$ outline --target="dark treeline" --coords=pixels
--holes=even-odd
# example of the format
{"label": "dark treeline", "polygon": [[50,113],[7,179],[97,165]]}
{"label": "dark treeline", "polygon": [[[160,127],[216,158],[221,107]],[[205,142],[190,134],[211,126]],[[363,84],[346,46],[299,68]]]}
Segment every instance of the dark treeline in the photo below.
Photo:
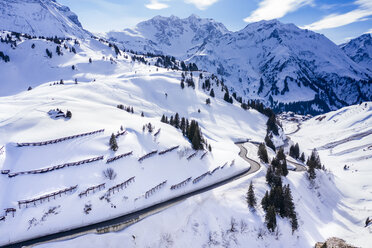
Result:
{"label": "dark treeline", "polygon": [[161,122],[166,123],[175,127],[176,128],[181,130],[183,135],[191,142],[193,149],[197,150],[201,150],[204,149],[204,146],[210,150],[211,150],[211,146],[209,145],[208,147],[206,140],[204,139],[203,138],[201,130],[197,121],[193,120],[189,121],[188,119],[184,117],[180,118],[179,114],[177,113],[176,112],[175,116],[171,116],[168,120],[168,116],[162,115]]}
{"label": "dark treeline", "polygon": [[266,191],[265,195],[261,202],[262,206],[266,213],[265,221],[268,229],[273,232],[276,227],[276,214],[279,214],[282,218],[286,217],[290,219],[291,224],[292,228],[292,232],[298,229],[297,215],[295,211],[295,207],[289,185],[282,186],[282,176],[288,176],[288,171],[286,161],[286,157],[282,148],[278,152],[276,156],[272,161],[270,166],[268,167],[266,177],[266,181],[270,187],[270,191]]}

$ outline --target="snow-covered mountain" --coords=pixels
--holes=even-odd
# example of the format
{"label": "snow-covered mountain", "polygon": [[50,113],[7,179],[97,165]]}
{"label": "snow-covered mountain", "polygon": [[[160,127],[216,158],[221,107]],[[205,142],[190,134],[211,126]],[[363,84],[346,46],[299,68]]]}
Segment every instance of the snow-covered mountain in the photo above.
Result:
{"label": "snow-covered mountain", "polygon": [[[176,17],[156,17],[148,21],[140,23],[134,30],[127,29],[121,32],[109,32],[107,37],[122,44],[125,48],[146,52],[161,52],[194,62],[202,69],[219,74],[233,83],[229,85],[241,94],[249,98],[261,99],[279,110],[289,109],[301,112],[322,112],[370,99],[372,95],[370,88],[371,72],[353,61],[336,45],[324,36],[308,30],[303,30],[292,24],[284,24],[276,20],[259,22],[250,24],[240,31],[230,32],[222,25],[210,19],[202,19],[194,15],[183,20]],[[290,102],[303,102],[295,104]]]}
{"label": "snow-covered mountain", "polygon": [[340,45],[341,49],[355,62],[360,65],[365,67],[367,70],[372,71],[372,36],[369,32],[368,34],[364,34],[344,44]]}
{"label": "snow-covered mountain", "polygon": [[[109,219],[150,206],[225,179],[249,169],[252,164],[234,142],[249,139],[256,142],[241,144],[249,158],[259,165],[256,171],[216,189],[205,192],[159,212],[125,224],[129,227],[113,233],[105,234],[95,228],[88,234],[62,242],[38,244],[42,247],[183,247],[189,247],[191,239],[194,247],[314,247],[315,242],[336,236],[362,247],[369,247],[371,226],[364,228],[366,218],[370,217],[372,184],[370,179],[372,151],[371,142],[372,102],[343,108],[299,123],[282,123],[290,139],[281,130],[274,140],[279,146],[279,136],[287,155],[292,142],[297,142],[307,158],[314,148],[318,148],[321,160],[327,170],[316,170],[316,179],[309,181],[307,171],[290,171],[281,181],[291,189],[299,226],[297,230],[292,230],[291,221],[274,212],[277,228],[272,232],[267,229],[265,211],[260,202],[270,188],[266,181],[267,164],[259,160],[257,142],[262,142],[267,134],[267,117],[254,109],[264,108],[255,103],[246,108],[237,101],[223,100],[228,85],[247,98],[259,98],[269,101],[309,100],[308,109],[321,111],[370,98],[370,85],[361,82],[370,79],[369,72],[354,62],[324,36],[275,21],[255,23],[238,32],[229,32],[222,24],[192,16],[186,19],[157,17],[138,26],[136,30],[116,33],[118,43],[120,34],[128,38],[125,52],[103,39],[88,37],[73,14],[53,1],[3,1],[1,6],[14,6],[6,12],[20,19],[22,8],[35,14],[22,16],[35,26],[19,25],[18,32],[34,34],[35,30],[46,36],[68,36],[74,39],[34,37],[11,32],[13,23],[5,23],[0,35],[0,246]],[[131,48],[145,52],[170,54],[191,61],[212,72],[198,71],[188,72],[157,66],[164,57],[150,55],[144,56],[129,52]],[[212,148],[195,151],[192,146],[201,134],[196,132],[191,140],[184,131],[192,120],[197,121],[203,138]],[[257,206],[253,211],[247,205],[246,195],[250,182],[254,183]],[[303,162],[287,156],[289,169],[296,163],[305,169]],[[176,113],[190,121],[181,122],[177,129]],[[181,62],[168,58],[170,66],[179,66]],[[49,20],[56,20],[57,28],[49,29]],[[269,161],[274,159],[275,152],[268,148]],[[163,114],[173,121],[173,126],[164,122]],[[225,80],[215,77],[211,72],[220,74]],[[116,142],[117,149],[109,149]],[[294,120],[289,113],[288,122]]]}
{"label": "snow-covered mountain", "polygon": [[4,1],[0,1],[0,30],[3,30],[24,33],[34,36],[41,36],[52,37],[56,36],[61,37],[79,37],[81,38],[90,36],[89,32],[84,30],[76,14],[72,12],[69,8],[58,3],[54,0],[8,0]]}
{"label": "snow-covered mountain", "polygon": [[122,31],[112,31],[106,34],[106,35],[109,40],[118,42],[122,44],[126,47],[135,51],[149,52],[175,56],[182,59],[186,59],[191,49],[200,47],[203,44],[207,43],[212,40],[225,34],[230,33],[222,23],[219,23],[211,19],[202,19],[194,15],[184,19],[181,19],[173,15],[168,17],[157,16],[147,21],[142,22],[137,25],[135,29],[126,29]]}

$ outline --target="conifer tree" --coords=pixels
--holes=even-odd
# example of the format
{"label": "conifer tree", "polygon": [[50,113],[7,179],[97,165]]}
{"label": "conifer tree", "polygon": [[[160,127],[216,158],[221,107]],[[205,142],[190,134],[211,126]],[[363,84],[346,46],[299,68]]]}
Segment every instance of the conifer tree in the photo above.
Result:
{"label": "conifer tree", "polygon": [[295,206],[293,202],[293,199],[289,185],[285,185],[283,188],[283,192],[284,210],[284,216],[289,218],[291,223],[292,231],[292,233],[296,230],[298,229],[298,224],[297,215],[295,211]]}
{"label": "conifer tree", "polygon": [[267,190],[264,196],[261,201],[262,208],[263,208],[266,212],[270,204],[269,195],[268,191]]}
{"label": "conifer tree", "polygon": [[182,78],[180,85],[183,90],[185,86],[184,81]]}
{"label": "conifer tree", "polygon": [[282,171],[281,172],[280,174],[284,176],[287,176],[288,174],[288,172],[286,160],[286,156],[285,156],[283,148],[280,148],[277,154],[276,159],[278,161],[280,168],[278,168]]}
{"label": "conifer tree", "polygon": [[117,151],[118,147],[115,135],[112,133],[112,136],[111,134],[109,145],[110,143],[110,149],[114,151]]}
{"label": "conifer tree", "polygon": [[166,123],[165,119],[165,115],[163,114],[161,118],[161,122]]}
{"label": "conifer tree", "polygon": [[177,128],[179,128],[180,122],[179,114],[177,112],[175,115],[174,122],[174,126]]}
{"label": "conifer tree", "polygon": [[278,127],[276,123],[276,118],[275,114],[271,114],[266,124],[267,126],[267,132],[272,131],[273,134],[278,135],[279,133]]}
{"label": "conifer tree", "polygon": [[210,96],[213,97],[215,97],[215,94],[213,88],[212,88],[210,92]]}
{"label": "conifer tree", "polygon": [[300,156],[299,146],[297,142],[295,145],[291,145],[289,153],[290,156],[296,159],[298,159]]}
{"label": "conifer tree", "polygon": [[254,209],[255,208],[257,203],[256,204],[256,199],[254,191],[254,187],[253,186],[252,181],[251,181],[247,194],[246,200],[247,200],[248,207],[252,209]]}
{"label": "conifer tree", "polygon": [[267,227],[269,231],[274,232],[275,229],[277,224],[276,223],[276,215],[274,206],[269,206],[266,213],[265,220]]}
{"label": "conifer tree", "polygon": [[186,128],[186,122],[184,117],[182,117],[181,120],[180,129],[182,130],[182,134],[185,135],[186,131],[185,132]]}
{"label": "conifer tree", "polygon": [[276,151],[276,149],[273,143],[268,135],[265,136],[265,141],[266,145],[275,151]]}
{"label": "conifer tree", "polygon": [[266,173],[266,181],[269,185],[273,185],[275,174],[274,175],[274,170],[273,166],[269,165]]}
{"label": "conifer tree", "polygon": [[258,151],[258,155],[261,160],[265,163],[268,163],[268,156],[265,144],[263,143],[262,142],[259,146]]}
{"label": "conifer tree", "polygon": [[71,119],[72,118],[72,114],[71,111],[67,110],[66,114],[66,118]]}
{"label": "conifer tree", "polygon": [[315,169],[321,169],[321,164],[320,159],[316,150],[315,148],[312,152],[311,156],[308,159],[306,165],[307,163],[308,169],[308,176],[310,180],[312,180],[316,178],[316,174]]}
{"label": "conifer tree", "polygon": [[303,162],[305,162],[305,155],[303,151],[300,157],[300,160]]}
{"label": "conifer tree", "polygon": [[224,95],[224,100],[227,102],[231,101],[230,100],[229,94],[227,90]]}

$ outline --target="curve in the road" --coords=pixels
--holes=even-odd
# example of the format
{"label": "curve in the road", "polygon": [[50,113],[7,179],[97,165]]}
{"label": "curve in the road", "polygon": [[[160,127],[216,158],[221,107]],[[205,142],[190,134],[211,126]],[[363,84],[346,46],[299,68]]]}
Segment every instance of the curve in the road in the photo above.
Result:
{"label": "curve in the road", "polygon": [[296,130],[295,130],[292,132],[285,135],[292,135],[296,133],[301,129],[301,124],[302,124],[300,121],[298,124],[297,122],[297,126]]}
{"label": "curve in the road", "polygon": [[241,157],[250,164],[251,167],[231,177],[215,183],[206,187],[188,193],[154,205],[113,219],[65,231],[36,238],[4,246],[4,248],[12,247],[16,248],[35,245],[59,240],[66,240],[90,233],[97,233],[97,229],[108,228],[111,226],[116,226],[127,223],[134,223],[141,219],[164,210],[191,197],[211,190],[222,186],[237,180],[248,175],[250,175],[258,171],[261,167],[258,162],[247,157],[247,150],[242,143],[235,144],[240,148],[239,156]]}
{"label": "curve in the road", "polygon": [[[257,162],[247,157],[247,151],[245,147],[243,145],[246,143],[250,143],[258,147],[260,143],[258,142],[247,141],[245,142],[240,142],[235,144],[241,149],[239,155],[248,162],[250,163]],[[296,167],[294,171],[297,172],[302,172],[307,171],[307,168],[303,165],[299,163],[294,162],[287,159],[287,163],[289,163],[295,166]],[[245,150],[245,154],[244,152]],[[244,158],[243,156],[244,154]],[[251,165],[252,167],[252,164]]]}

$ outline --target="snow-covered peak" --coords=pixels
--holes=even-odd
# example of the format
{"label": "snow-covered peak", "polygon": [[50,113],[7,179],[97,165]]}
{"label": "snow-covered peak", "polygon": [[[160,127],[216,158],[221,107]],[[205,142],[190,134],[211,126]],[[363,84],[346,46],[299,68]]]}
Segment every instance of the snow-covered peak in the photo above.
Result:
{"label": "snow-covered peak", "polygon": [[[182,19],[172,15],[171,17],[156,16],[149,20],[140,23],[133,29],[127,29],[117,32],[112,31],[107,34],[107,37],[113,41],[121,42],[125,46],[130,43],[130,48],[134,50],[153,52],[165,54],[171,54],[179,57],[183,57],[187,54],[189,49],[199,46],[207,42],[230,32],[223,24],[207,18],[201,18],[195,15],[192,15],[187,18]],[[136,44],[133,48],[132,44]]]}
{"label": "snow-covered peak", "polygon": [[61,5],[54,0],[8,0],[4,1],[0,1],[0,30],[4,30],[30,34],[30,35],[41,36],[78,37],[83,38],[89,36],[89,32],[85,31],[80,23],[76,14],[71,11],[68,7]]}
{"label": "snow-covered peak", "polygon": [[[314,114],[322,112],[367,100],[371,97],[367,82],[371,79],[372,73],[352,60],[335,44],[323,35],[307,30],[302,29],[293,24],[284,24],[277,20],[261,21],[249,24],[242,30],[235,32],[228,31],[222,24],[210,19],[203,19],[193,15],[183,20],[175,16],[167,17],[159,16],[141,23],[133,30],[126,30],[122,32],[108,34],[109,39],[123,44],[125,48],[143,52],[152,52],[170,55],[196,63],[199,68],[218,74],[233,83],[228,86],[249,99],[260,99],[278,110],[290,110],[302,113],[310,113]],[[294,102],[302,102],[299,104],[291,104]]]}
{"label": "snow-covered peak", "polygon": [[369,34],[364,34],[356,38],[349,41],[348,43],[340,45],[340,46],[345,53],[355,62],[362,66],[364,66],[367,70],[372,71],[372,36],[369,32]]}

